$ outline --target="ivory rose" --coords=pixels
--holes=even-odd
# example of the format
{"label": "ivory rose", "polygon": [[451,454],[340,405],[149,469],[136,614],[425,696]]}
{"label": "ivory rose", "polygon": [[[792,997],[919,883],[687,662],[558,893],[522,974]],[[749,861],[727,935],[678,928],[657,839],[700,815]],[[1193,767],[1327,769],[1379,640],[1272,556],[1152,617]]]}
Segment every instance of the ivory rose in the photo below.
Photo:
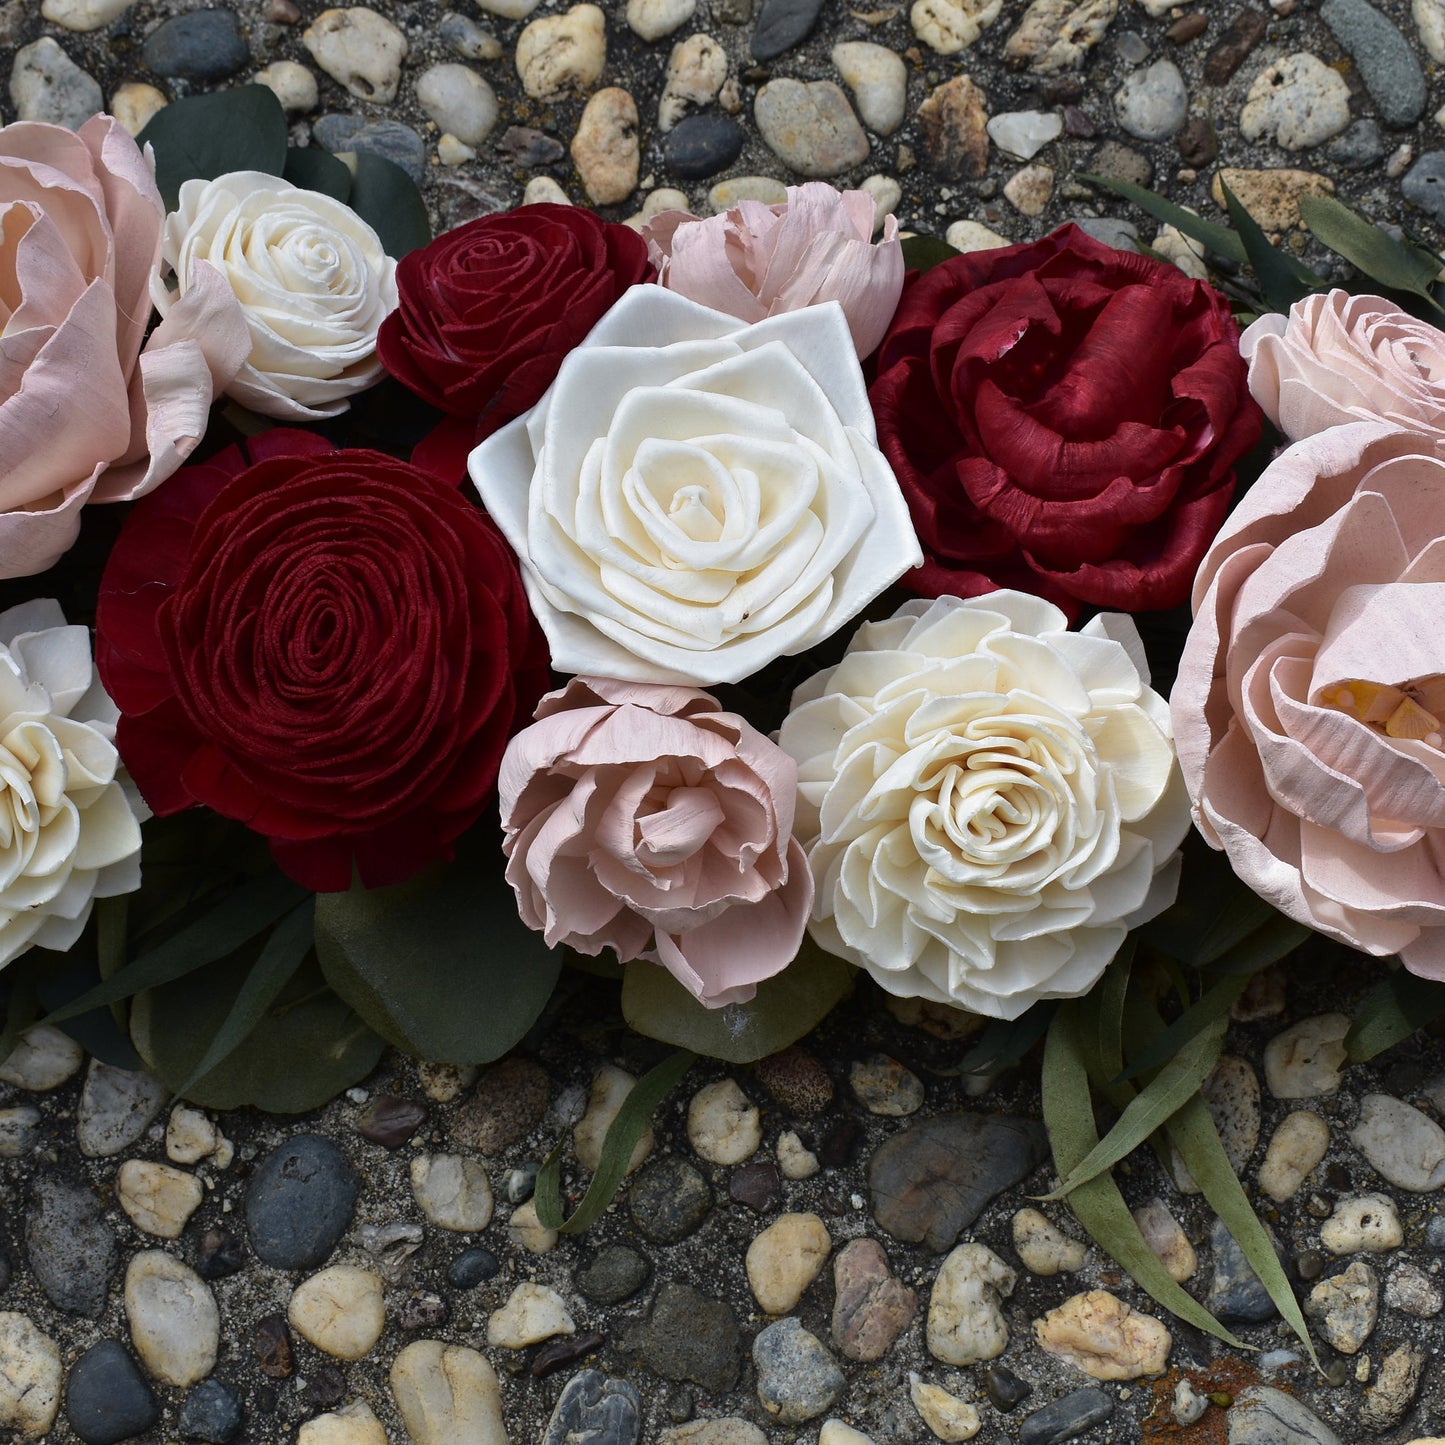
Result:
{"label": "ivory rose", "polygon": [[879,244],[873,245],[874,201],[865,190],[839,191],[823,181],[787,188],[787,201],[773,205],[746,199],[731,209],[704,219],[683,211],[661,212],[642,228],[660,283],[702,304],[750,322],[831,299],[843,306],[858,355],[865,358],[877,348],[897,307],[905,270],[896,217],[887,216]]}
{"label": "ivory rose", "polygon": [[1211,845],[1225,850],[1236,873],[1270,903],[1299,922],[1373,955],[1399,954],[1407,969],[1430,978],[1445,978],[1445,626],[1445,439],[1372,422],[1330,428],[1290,447],[1265,470],[1207,552],[1195,587],[1195,615],[1171,700],[1179,753],[1197,824]]}
{"label": "ivory rose", "polygon": [[351,396],[375,384],[383,374],[375,345],[381,321],[397,306],[396,262],[387,256],[375,231],[344,203],[261,172],[232,172],[212,180],[190,179],[181,186],[178,209],[166,219],[164,257],[173,275],[152,281],[152,299],[163,316],[189,293],[198,275],[212,267],[223,276],[240,304],[250,335],[250,350],[227,392],[258,413],[291,421],[320,420],[346,411]]}
{"label": "ivory rose", "polygon": [[0,968],[33,945],[64,952],[77,940],[89,917],[94,899],[132,891],[139,886],[141,837],[138,819],[120,779],[114,734],[117,711],[94,674],[89,633],[84,626],[67,625],[57,601],[37,600],[0,612]]}
{"label": "ivory rose", "polygon": [[666,966],[693,995],[709,1006],[747,1001],[759,983],[790,964],[802,940],[814,890],[801,846],[792,835],[797,771],[789,755],[703,691],[579,676],[540,701],[535,722],[514,737],[503,759],[499,783],[509,878],[524,920],[554,946],[561,942],[590,955],[610,947],[623,962],[649,958]]}
{"label": "ivory rose", "polygon": [[860,627],[841,662],[798,688],[778,739],[799,766],[798,833],[807,848],[817,891],[810,931],[820,946],[863,967],[888,991],[1010,1020],[1041,999],[1081,996],[1096,982],[1131,929],[1171,903],[1177,887],[1177,850],[1188,827],[1188,807],[1174,761],[1168,706],[1149,686],[1140,638],[1130,617],[1103,613],[1072,633],[1060,608],[1030,595],[1003,589],[968,601],[949,596],[906,603],[892,618]]}
{"label": "ivory rose", "polygon": [[533,410],[487,438],[469,457],[469,470],[483,501],[520,558],[533,609],[549,639],[555,670],[652,682],[733,683],[830,635],[921,558],[901,493],[876,444],[872,416],[842,311],[835,303],[780,315],[749,327],[653,284],[631,288],[564,362],[553,385]]}
{"label": "ivory rose", "polygon": [[1285,315],[1274,313],[1258,318],[1241,336],[1240,350],[1248,365],[1248,382],[1252,395],[1271,420],[1293,442],[1329,427],[1361,420],[1387,420],[1403,426],[1445,431],[1445,333],[1376,295],[1356,295],[1337,289],[1303,298]]}
{"label": "ivory rose", "polygon": [[0,128],[0,577],[26,576],[50,568],[72,544],[79,531],[81,507],[89,501],[124,501],[149,491],[176,469],[204,435],[211,403],[245,357],[247,334],[238,307],[216,271],[198,266],[191,295],[146,339],[150,283],[160,259],[164,209],[150,167],[131,137],[111,118],[97,115],[77,130],[23,121]]}

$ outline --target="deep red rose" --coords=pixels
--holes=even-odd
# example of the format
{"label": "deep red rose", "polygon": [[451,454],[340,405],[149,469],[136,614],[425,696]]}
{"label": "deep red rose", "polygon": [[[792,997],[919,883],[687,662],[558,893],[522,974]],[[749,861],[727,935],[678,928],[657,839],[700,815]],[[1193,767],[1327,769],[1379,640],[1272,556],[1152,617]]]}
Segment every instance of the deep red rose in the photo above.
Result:
{"label": "deep red rose", "polygon": [[517,565],[492,522],[453,487],[378,451],[339,450],[310,433],[279,428],[182,471],[136,506],[114,545],[100,585],[95,656],[104,685],[121,711],[116,745],[150,808],[163,816],[200,803],[265,835],[282,870],[313,890],[345,890],[357,869],[368,886],[398,882],[451,851],[454,841],[490,805],[504,744],[548,685],[546,646],[527,606]]}
{"label": "deep red rose", "polygon": [[1247,389],[1237,329],[1222,295],[1167,264],[1104,245],[1070,224],[1034,243],[950,258],[922,275],[913,275],[878,354],[871,395],[882,447],[908,500],[926,561],[901,582],[924,595],[976,595],[1007,586],[1043,595],[1073,613],[1080,602],[1132,611],[1171,607],[1186,602],[1197,565],[1224,518],[1234,489],[1234,465],[1261,437],[1261,416]]}

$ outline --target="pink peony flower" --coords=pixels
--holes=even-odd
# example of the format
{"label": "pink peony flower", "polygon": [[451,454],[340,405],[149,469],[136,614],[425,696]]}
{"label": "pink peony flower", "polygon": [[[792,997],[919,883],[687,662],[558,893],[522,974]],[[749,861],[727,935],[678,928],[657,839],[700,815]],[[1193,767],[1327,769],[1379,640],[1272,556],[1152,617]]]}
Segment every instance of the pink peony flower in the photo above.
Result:
{"label": "pink peony flower", "polygon": [[898,305],[905,271],[896,218],[886,218],[880,243],[872,245],[874,202],[865,191],[840,192],[823,181],[788,188],[788,201],[771,206],[751,200],[704,220],[681,210],[660,213],[642,228],[660,283],[697,302],[750,323],[784,312],[831,300],[841,302],[858,355],[865,358],[877,348]]}
{"label": "pink peony flower", "polygon": [[1289,448],[1267,468],[1222,530],[1203,562],[1195,589],[1195,616],[1171,699],[1177,749],[1199,829],[1250,886],[1288,916],[1372,955],[1398,953],[1408,969],[1426,977],[1445,978],[1445,574],[1445,439],[1371,422],[1329,429]]}
{"label": "pink peony flower", "polygon": [[130,136],[109,116],[95,116],[78,130],[24,121],[0,129],[0,517],[0,577],[29,575],[51,566],[74,542],[85,502],[127,500],[149,491],[178,468],[204,434],[211,402],[244,361],[251,344],[240,309],[221,276],[211,271],[142,345],[151,312],[149,288],[160,259],[164,209],[150,166]]}
{"label": "pink peony flower", "polygon": [[517,894],[522,918],[552,945],[563,943],[592,956],[610,947],[623,962],[646,958],[662,963],[700,1002],[713,1007],[752,999],[757,983],[781,971],[797,954],[812,903],[814,885],[800,844],[791,836],[798,774],[791,758],[739,716],[721,711],[713,697],[694,689],[579,677],[541,699],[534,723],[511,740],[502,763],[499,785],[508,879]]}
{"label": "pink peony flower", "polygon": [[1292,442],[1330,427],[1360,420],[1385,420],[1410,428],[1445,431],[1445,333],[1375,295],[1354,295],[1339,289],[1311,295],[1292,305],[1287,317],[1276,313],[1260,317],[1241,335],[1241,353],[1248,364],[1248,386],[1259,405]]}

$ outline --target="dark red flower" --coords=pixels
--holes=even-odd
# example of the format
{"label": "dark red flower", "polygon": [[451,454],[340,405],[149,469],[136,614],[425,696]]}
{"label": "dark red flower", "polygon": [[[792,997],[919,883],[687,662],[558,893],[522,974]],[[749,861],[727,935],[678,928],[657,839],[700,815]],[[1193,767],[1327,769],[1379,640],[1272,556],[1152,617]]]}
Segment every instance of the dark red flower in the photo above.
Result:
{"label": "dark red flower", "polygon": [[345,890],[356,872],[368,886],[397,882],[450,853],[455,840],[491,803],[502,751],[548,683],[546,647],[528,609],[516,563],[492,522],[453,487],[381,452],[338,449],[308,433],[279,428],[182,471],[136,506],[115,543],[100,586],[96,659],[105,686],[121,711],[116,745],[150,808],[163,815],[201,804],[266,836],[281,868],[308,888]]}
{"label": "dark red flower", "polygon": [[1197,565],[1223,519],[1234,491],[1234,465],[1261,437],[1261,416],[1247,389],[1236,326],[1222,295],[1169,265],[1104,245],[1071,225],[1036,242],[950,258],[922,275],[913,274],[878,356],[871,397],[881,444],[905,493],[927,560],[901,582],[924,595],[977,595],[1003,586],[1032,591],[1076,612],[1079,602],[1132,611],[1171,607],[1186,601]]}

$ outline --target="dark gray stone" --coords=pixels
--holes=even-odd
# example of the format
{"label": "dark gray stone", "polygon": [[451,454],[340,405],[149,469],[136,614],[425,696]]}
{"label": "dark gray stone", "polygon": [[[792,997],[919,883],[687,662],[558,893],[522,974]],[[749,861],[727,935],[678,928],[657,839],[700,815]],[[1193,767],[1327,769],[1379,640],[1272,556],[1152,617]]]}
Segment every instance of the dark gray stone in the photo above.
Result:
{"label": "dark gray stone", "polygon": [[1242,1249],[1221,1220],[1215,1220],[1211,1235],[1213,1274],[1206,1305],[1221,1321],[1256,1323],[1272,1318],[1278,1311],[1264,1285],[1248,1262]]}
{"label": "dark gray stone", "polygon": [[206,9],[187,12],[164,21],[146,38],[142,52],[143,63],[157,75],[197,81],[214,81],[234,75],[250,63],[250,50],[241,32],[238,16],[229,9]]}
{"label": "dark gray stone", "polygon": [[651,1272],[651,1265],[643,1256],[625,1245],[616,1244],[604,1247],[575,1277],[578,1290],[591,1302],[601,1306],[613,1305],[633,1295],[647,1280]]}
{"label": "dark gray stone", "polygon": [[1404,176],[1400,187],[1407,201],[1431,215],[1438,223],[1445,224],[1445,151],[1436,150],[1423,154]]}
{"label": "dark gray stone", "polygon": [[202,1441],[210,1445],[224,1445],[235,1437],[241,1427],[243,1416],[241,1404],[232,1391],[219,1381],[212,1378],[203,1381],[190,1391],[183,1403],[179,1414],[178,1429],[182,1439]]}
{"label": "dark gray stone", "polygon": [[565,147],[557,138],[535,127],[509,126],[495,147],[511,164],[526,168],[549,165],[561,160],[566,153]]}
{"label": "dark gray stone", "polygon": [[745,138],[742,128],[734,121],[723,115],[705,112],[685,118],[663,138],[662,147],[665,166],[678,178],[694,180],[707,178],[733,164],[741,153]]}
{"label": "dark gray stone", "polygon": [[995,1196],[1023,1179],[1049,1157],[1044,1127],[1034,1121],[1001,1116],[955,1113],[930,1118],[888,1138],[874,1153],[867,1169],[875,1221],[891,1236],[903,1243],[925,1243],[937,1253],[945,1253]]}
{"label": "dark gray stone", "polygon": [[214,1227],[206,1231],[201,1241],[197,1257],[196,1270],[203,1279],[211,1281],[235,1274],[245,1267],[247,1255],[243,1241],[230,1231]]}
{"label": "dark gray stone", "polygon": [[752,57],[759,62],[770,60],[797,45],[809,34],[823,7],[823,0],[763,0],[754,29],[750,46]]}
{"label": "dark gray stone", "polygon": [[482,1247],[472,1247],[460,1253],[447,1270],[447,1282],[455,1288],[462,1289],[473,1288],[496,1276],[500,1270],[500,1262],[492,1252]]}
{"label": "dark gray stone", "polygon": [[691,1381],[710,1394],[730,1390],[737,1384],[743,1364],[743,1345],[737,1321],[727,1304],[704,1295],[689,1285],[668,1282],[660,1287],[648,1318],[632,1330],[622,1342],[622,1351],[639,1357],[643,1365],[664,1379]]}
{"label": "dark gray stone", "polygon": [[1439,1213],[1432,1213],[1426,1227],[1426,1243],[1428,1247],[1435,1249],[1445,1249],[1445,1214]]}
{"label": "dark gray stone", "polygon": [[1114,1409],[1113,1399],[1099,1388],[1087,1387],[1060,1398],[1028,1416],[1022,1423],[1019,1436],[1019,1445],[1059,1445],[1075,1438],[1110,1417]]}
{"label": "dark gray stone", "polygon": [[426,145],[419,134],[401,122],[386,120],[365,121],[361,116],[333,114],[321,116],[313,126],[312,135],[317,144],[333,154],[345,151],[375,155],[401,167],[418,186],[422,183],[426,161]]}
{"label": "dark gray stone", "polygon": [[1325,155],[1331,163],[1349,169],[1366,169],[1382,159],[1386,151],[1386,142],[1379,123],[1371,116],[1353,122],[1345,132],[1331,140],[1325,149]]}
{"label": "dark gray stone", "polygon": [[545,1431],[541,1445],[635,1445],[640,1431],[641,1400],[636,1389],[627,1382],[606,1377],[595,1369],[584,1369],[570,1379],[561,1393]]}
{"label": "dark gray stone", "polygon": [[105,1308],[109,1277],[117,1258],[114,1232],[105,1221],[99,1200],[89,1188],[44,1176],[35,1182],[25,1236],[31,1273],[51,1303],[61,1310],[97,1319]]}
{"label": "dark gray stone", "polygon": [[362,1137],[387,1149],[396,1149],[409,1140],[428,1118],[428,1110],[418,1102],[392,1095],[378,1095],[368,1102],[356,1119],[356,1130]]}
{"label": "dark gray stone", "polygon": [[800,1424],[824,1414],[842,1394],[847,1383],[840,1367],[818,1338],[805,1329],[797,1318],[786,1317],[766,1327],[757,1335],[751,1352],[757,1376],[757,1395],[770,1415],[782,1425]]}
{"label": "dark gray stone", "polygon": [[349,1225],[359,1190],[359,1180],[349,1161],[334,1144],[318,1135],[297,1135],[271,1152],[257,1169],[246,1194],[245,1215],[253,1249],[263,1262],[281,1270],[311,1269],[324,1263]]}
{"label": "dark gray stone", "polygon": [[1006,1413],[1017,1407],[1032,1392],[1032,1386],[995,1360],[987,1368],[985,1374],[985,1387],[989,1400],[998,1411]]}
{"label": "dark gray stone", "polygon": [[1339,1437],[1296,1398],[1268,1386],[1249,1386],[1240,1392],[1226,1416],[1228,1445],[1340,1445]]}
{"label": "dark gray stone", "polygon": [[66,1386],[66,1414],[72,1430],[87,1445],[117,1445],[147,1431],[159,1420],[160,1412],[156,1398],[122,1344],[114,1340],[103,1340],[83,1353],[72,1368]]}
{"label": "dark gray stone", "polygon": [[639,1175],[630,1192],[629,1205],[633,1220],[641,1232],[652,1242],[674,1245],[693,1233],[701,1226],[713,1204],[712,1190],[700,1173],[688,1163],[675,1156],[652,1163]]}
{"label": "dark gray stone", "polygon": [[1356,65],[1359,75],[1386,124],[1395,128],[1413,125],[1424,113],[1427,96],[1426,79],[1409,41],[1391,21],[1365,0],[1324,0],[1319,13]]}

